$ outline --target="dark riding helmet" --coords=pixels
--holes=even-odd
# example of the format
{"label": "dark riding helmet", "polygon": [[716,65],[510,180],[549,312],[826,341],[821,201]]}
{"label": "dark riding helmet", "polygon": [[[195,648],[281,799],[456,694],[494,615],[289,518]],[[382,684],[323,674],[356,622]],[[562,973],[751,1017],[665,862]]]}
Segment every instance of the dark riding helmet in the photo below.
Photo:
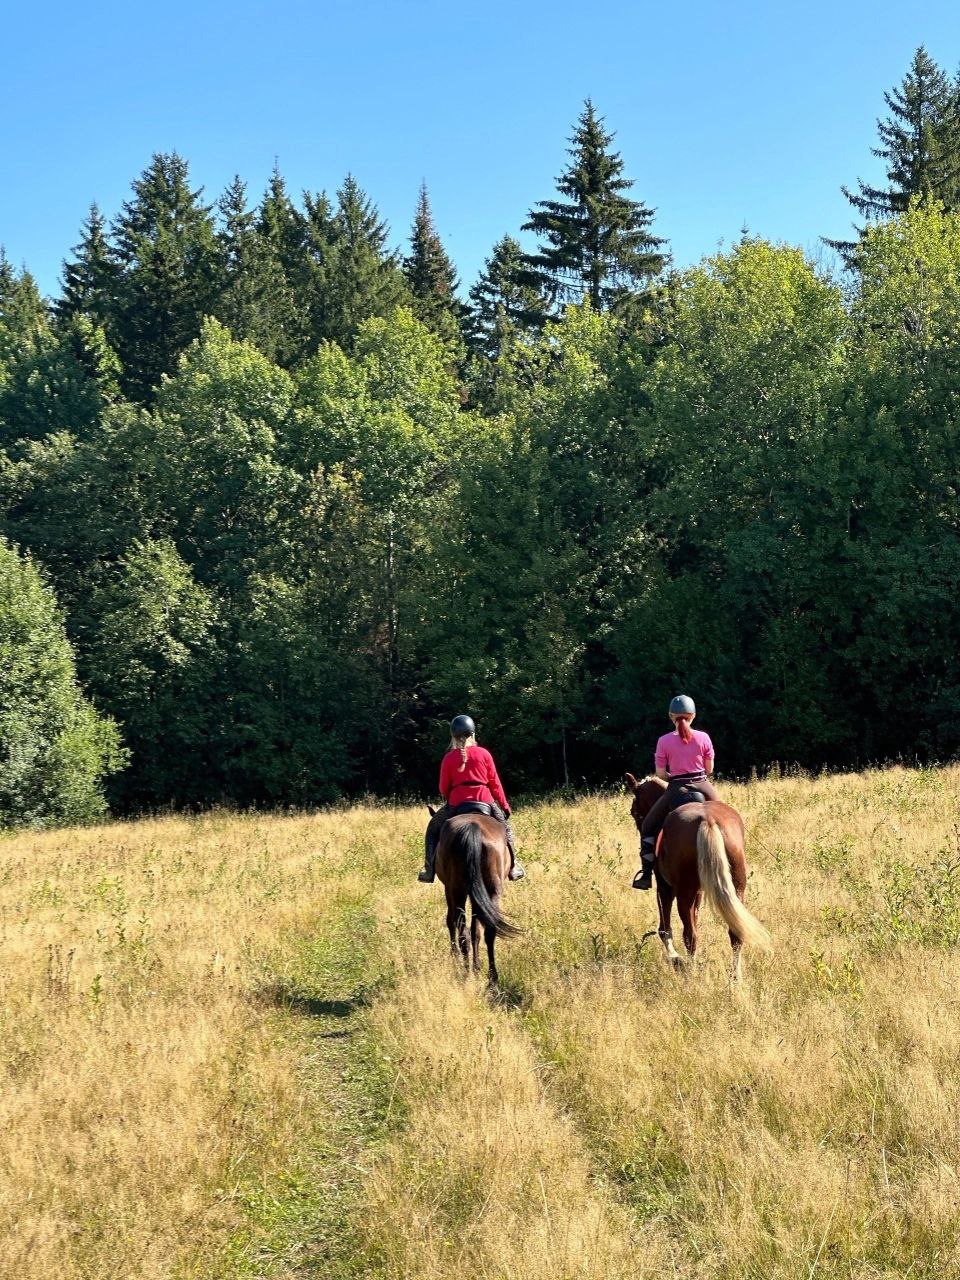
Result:
{"label": "dark riding helmet", "polygon": [[457,737],[474,736],[476,732],[476,727],[472,718],[464,714],[455,716],[450,725],[451,736]]}
{"label": "dark riding helmet", "polygon": [[687,715],[694,716],[696,713],[696,708],[693,699],[686,695],[678,695],[672,699],[669,708],[669,715]]}

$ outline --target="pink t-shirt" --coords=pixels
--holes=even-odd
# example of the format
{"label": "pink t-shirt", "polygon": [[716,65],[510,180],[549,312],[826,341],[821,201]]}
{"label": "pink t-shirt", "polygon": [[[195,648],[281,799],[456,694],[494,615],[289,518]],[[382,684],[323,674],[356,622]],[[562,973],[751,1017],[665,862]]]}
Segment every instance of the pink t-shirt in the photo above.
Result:
{"label": "pink t-shirt", "polygon": [[684,743],[676,731],[663,735],[658,741],[655,754],[655,768],[665,769],[670,776],[690,774],[704,772],[707,764],[714,759],[714,749],[710,738],[704,731],[692,730],[691,741]]}

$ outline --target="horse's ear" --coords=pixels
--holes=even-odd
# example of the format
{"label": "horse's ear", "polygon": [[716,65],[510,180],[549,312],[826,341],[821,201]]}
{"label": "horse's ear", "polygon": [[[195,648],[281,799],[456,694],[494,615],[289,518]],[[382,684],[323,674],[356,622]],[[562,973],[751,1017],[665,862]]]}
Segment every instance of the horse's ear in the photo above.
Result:
{"label": "horse's ear", "polygon": [[427,804],[428,812],[430,813],[431,817],[435,816],[438,811],[429,804]]}
{"label": "horse's ear", "polygon": [[639,784],[638,783],[636,778],[630,773],[628,772],[624,774],[624,780],[630,790],[635,793]]}

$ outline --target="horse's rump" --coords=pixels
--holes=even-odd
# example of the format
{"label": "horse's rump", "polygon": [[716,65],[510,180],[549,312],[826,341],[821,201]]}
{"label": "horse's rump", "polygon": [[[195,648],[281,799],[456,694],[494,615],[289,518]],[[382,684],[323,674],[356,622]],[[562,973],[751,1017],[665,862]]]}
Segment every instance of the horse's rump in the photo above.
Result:
{"label": "horse's rump", "polygon": [[[495,819],[464,815],[450,820],[443,827],[438,848],[438,867],[449,896],[469,897],[475,915],[486,928],[493,930],[497,937],[511,937],[523,932],[505,918],[491,897],[487,882],[502,884],[505,875],[504,862],[510,867],[502,824]],[[442,871],[439,864],[442,852],[445,856]],[[488,824],[493,830],[486,830]]]}
{"label": "horse's rump", "polygon": [[[705,898],[731,931],[744,943],[769,947],[770,937],[767,931],[743,904],[736,890],[732,876],[724,830],[716,815],[710,812],[717,801],[703,806],[704,812],[698,825],[696,837],[697,863],[700,882]],[[742,822],[736,812],[723,805],[738,820],[739,830],[742,834]],[[742,859],[742,848],[737,851]]]}

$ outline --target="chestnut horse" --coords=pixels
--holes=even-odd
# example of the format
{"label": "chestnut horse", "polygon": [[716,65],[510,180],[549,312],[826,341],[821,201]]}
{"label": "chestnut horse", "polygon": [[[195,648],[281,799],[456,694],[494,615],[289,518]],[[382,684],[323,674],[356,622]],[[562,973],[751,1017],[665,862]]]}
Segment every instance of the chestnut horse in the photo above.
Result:
{"label": "chestnut horse", "polygon": [[500,910],[502,891],[510,870],[511,860],[504,824],[497,819],[480,814],[466,814],[450,818],[444,823],[438,840],[435,866],[437,875],[446,890],[447,919],[452,955],[460,953],[468,969],[470,964],[467,943],[465,906],[468,896],[472,905],[471,930],[473,971],[480,971],[479,926],[483,925],[488,957],[490,986],[496,986],[498,979],[495,958],[495,941],[498,936],[508,938],[517,935],[522,931],[505,919]]}
{"label": "chestnut horse", "polygon": [[[696,952],[698,915],[702,894],[727,925],[733,951],[732,980],[740,978],[741,947],[745,943],[769,947],[769,933],[743,905],[747,874],[744,852],[744,825],[738,812],[718,800],[682,803],[667,816],[662,829],[655,866],[659,922],[658,933],[669,960],[679,969],[682,960],[674,948],[671,923],[672,905],[676,897],[685,947],[692,960]],[[654,776],[640,781],[628,772],[624,779],[633,796],[631,812],[639,831],[644,817],[666,788],[666,783]]]}

